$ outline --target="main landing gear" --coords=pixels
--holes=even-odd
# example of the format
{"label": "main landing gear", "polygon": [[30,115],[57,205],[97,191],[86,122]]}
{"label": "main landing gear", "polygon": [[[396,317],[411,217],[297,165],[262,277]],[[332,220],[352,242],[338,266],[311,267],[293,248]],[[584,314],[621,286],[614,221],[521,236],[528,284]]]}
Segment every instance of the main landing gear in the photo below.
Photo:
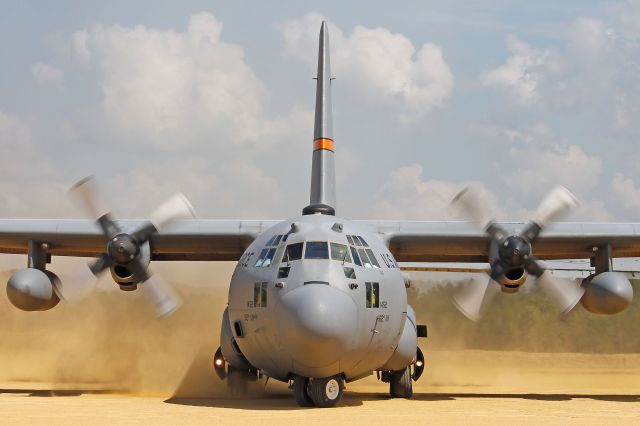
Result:
{"label": "main landing gear", "polygon": [[344,380],[339,374],[331,377],[311,379],[299,376],[294,376],[292,387],[295,401],[302,407],[309,407],[314,406],[322,408],[334,407],[340,400],[344,390]]}
{"label": "main landing gear", "polygon": [[240,397],[247,395],[248,392],[249,382],[256,381],[261,377],[260,372],[254,369],[247,370],[234,367],[227,363],[223,356],[220,347],[214,355],[214,370],[220,379],[226,381],[231,396]]}
{"label": "main landing gear", "polygon": [[425,364],[424,356],[420,348],[417,348],[416,358],[415,358],[413,363],[401,370],[391,371],[382,371],[378,373],[378,378],[384,382],[389,384],[389,390],[391,398],[403,398],[410,399],[413,395],[412,382],[417,380],[423,375]]}
{"label": "main landing gear", "polygon": [[390,394],[392,398],[405,398],[409,399],[413,396],[412,381],[412,376],[411,367],[407,366],[404,370],[395,371],[391,372],[389,384],[390,384]]}

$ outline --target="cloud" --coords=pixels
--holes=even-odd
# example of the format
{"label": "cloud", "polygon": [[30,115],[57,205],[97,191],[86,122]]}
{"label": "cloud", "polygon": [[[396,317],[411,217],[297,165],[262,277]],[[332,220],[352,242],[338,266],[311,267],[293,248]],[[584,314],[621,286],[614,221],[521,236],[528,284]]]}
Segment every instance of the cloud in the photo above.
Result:
{"label": "cloud", "polygon": [[637,77],[640,66],[638,59],[640,51],[635,34],[631,34],[630,30],[640,7],[638,1],[620,9],[609,27],[602,19],[580,16],[569,23],[563,38],[557,45],[544,49],[532,46],[511,34],[506,41],[510,54],[505,63],[480,76],[483,85],[507,91],[518,105],[525,107],[540,106],[553,110],[576,112],[596,113],[607,118],[609,127],[617,131],[630,130],[628,117],[640,110],[640,95]]}
{"label": "cloud", "polygon": [[57,179],[57,172],[51,165],[45,156],[33,143],[32,131],[25,121],[18,116],[0,112],[0,171],[2,175],[0,182],[0,217],[38,217],[56,215],[69,215],[68,203],[62,205],[59,201],[59,194],[64,194],[65,190],[60,185]]}
{"label": "cloud", "polygon": [[472,184],[481,191],[488,204],[495,207],[494,211],[498,214],[500,209],[497,198],[481,184],[477,182],[454,182],[430,179],[423,180],[423,167],[419,164],[411,164],[411,165],[399,167],[391,173],[389,178],[375,195],[375,206],[374,215],[379,218],[390,219],[437,220],[448,220],[453,218],[462,219],[449,207],[455,195],[466,186]]}
{"label": "cloud", "polygon": [[493,69],[486,73],[481,77],[482,83],[486,86],[495,87],[508,92],[513,98],[517,102],[521,104],[531,104],[537,102],[540,96],[539,91],[539,86],[544,77],[544,68],[549,55],[549,51],[534,48],[520,40],[516,35],[509,35],[506,41],[508,49],[511,55],[507,60],[506,64]]}
{"label": "cloud", "polygon": [[612,181],[611,188],[613,194],[617,201],[619,201],[626,210],[637,215],[640,210],[640,188],[637,187],[632,179],[625,177],[625,175],[621,173],[617,173]]}
{"label": "cloud", "polygon": [[243,47],[222,41],[223,24],[210,13],[203,12],[191,15],[186,31],[162,30],[142,26],[130,27],[98,25],[89,30],[78,31],[73,36],[73,44],[76,55],[89,71],[97,74],[102,95],[101,106],[108,123],[129,140],[166,149],[179,149],[199,143],[220,144],[250,144],[262,146],[280,142],[290,129],[300,127],[295,121],[302,117],[298,109],[279,117],[269,117],[265,108],[270,94],[245,61]]}
{"label": "cloud", "polygon": [[38,62],[32,66],[32,74],[36,81],[40,83],[45,83],[49,82],[58,81],[63,78],[63,74],[62,70],[56,68],[50,65]]}
{"label": "cloud", "polygon": [[622,33],[624,37],[634,42],[640,39],[640,0],[630,0],[625,2],[620,3],[617,8],[622,29]]}
{"label": "cloud", "polygon": [[[430,113],[433,109],[443,107],[452,91],[454,83],[453,74],[443,56],[442,49],[433,43],[425,43],[419,49],[404,35],[392,32],[384,28],[368,28],[361,26],[355,26],[349,35],[334,25],[329,24],[330,31],[332,72],[342,81],[346,82],[363,100],[376,103],[394,109],[398,117],[404,121],[415,121]],[[317,58],[318,33],[323,16],[316,13],[307,13],[303,18],[286,22],[282,28],[287,53],[303,60],[315,69]]]}
{"label": "cloud", "polygon": [[588,155],[580,146],[562,144],[545,149],[535,145],[521,148],[516,148],[511,151],[509,164],[514,165],[507,169],[504,178],[505,183],[515,191],[523,191],[530,194],[540,194],[559,184],[566,186],[579,194],[589,193],[598,184],[602,171],[602,160],[596,156]]}

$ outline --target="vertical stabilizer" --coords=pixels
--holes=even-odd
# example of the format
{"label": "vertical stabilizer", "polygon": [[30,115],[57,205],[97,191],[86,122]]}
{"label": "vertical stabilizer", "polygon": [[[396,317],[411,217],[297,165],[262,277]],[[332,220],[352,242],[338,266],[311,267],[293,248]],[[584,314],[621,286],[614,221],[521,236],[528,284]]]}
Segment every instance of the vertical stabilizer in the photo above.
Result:
{"label": "vertical stabilizer", "polygon": [[303,214],[309,214],[318,213],[335,215],[335,197],[336,187],[335,180],[334,149],[331,101],[331,82],[328,25],[323,21],[320,31],[316,95],[313,153],[312,166],[311,186],[310,205],[303,210]]}

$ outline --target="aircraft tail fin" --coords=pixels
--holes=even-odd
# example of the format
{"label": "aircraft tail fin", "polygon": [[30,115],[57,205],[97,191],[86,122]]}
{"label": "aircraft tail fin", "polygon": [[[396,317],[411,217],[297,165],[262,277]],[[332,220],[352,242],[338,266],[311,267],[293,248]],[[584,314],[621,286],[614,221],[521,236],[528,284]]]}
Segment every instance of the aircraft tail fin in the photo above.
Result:
{"label": "aircraft tail fin", "polygon": [[328,27],[326,21],[323,21],[320,31],[319,43],[318,68],[316,82],[316,96],[314,134],[312,167],[310,205],[303,209],[303,214],[310,214],[319,213],[331,215],[335,215],[336,193],[333,130],[331,99],[331,82]]}

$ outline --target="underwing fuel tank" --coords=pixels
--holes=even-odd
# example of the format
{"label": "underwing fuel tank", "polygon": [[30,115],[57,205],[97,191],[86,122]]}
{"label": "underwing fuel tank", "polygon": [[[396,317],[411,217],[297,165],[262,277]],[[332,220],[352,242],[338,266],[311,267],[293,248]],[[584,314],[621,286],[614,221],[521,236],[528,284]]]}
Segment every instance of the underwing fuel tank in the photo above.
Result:
{"label": "underwing fuel tank", "polygon": [[591,275],[583,280],[582,285],[586,290],[581,300],[582,305],[590,312],[597,314],[615,314],[623,311],[630,305],[633,298],[633,289],[630,282],[624,274],[617,272],[603,272],[596,275]]}
{"label": "underwing fuel tank", "polygon": [[60,281],[56,275],[49,271],[32,268],[27,268],[15,272],[10,278],[7,284],[6,292],[9,299],[14,306],[24,311],[43,311],[51,309],[57,305],[60,300],[57,292],[60,285]]}

